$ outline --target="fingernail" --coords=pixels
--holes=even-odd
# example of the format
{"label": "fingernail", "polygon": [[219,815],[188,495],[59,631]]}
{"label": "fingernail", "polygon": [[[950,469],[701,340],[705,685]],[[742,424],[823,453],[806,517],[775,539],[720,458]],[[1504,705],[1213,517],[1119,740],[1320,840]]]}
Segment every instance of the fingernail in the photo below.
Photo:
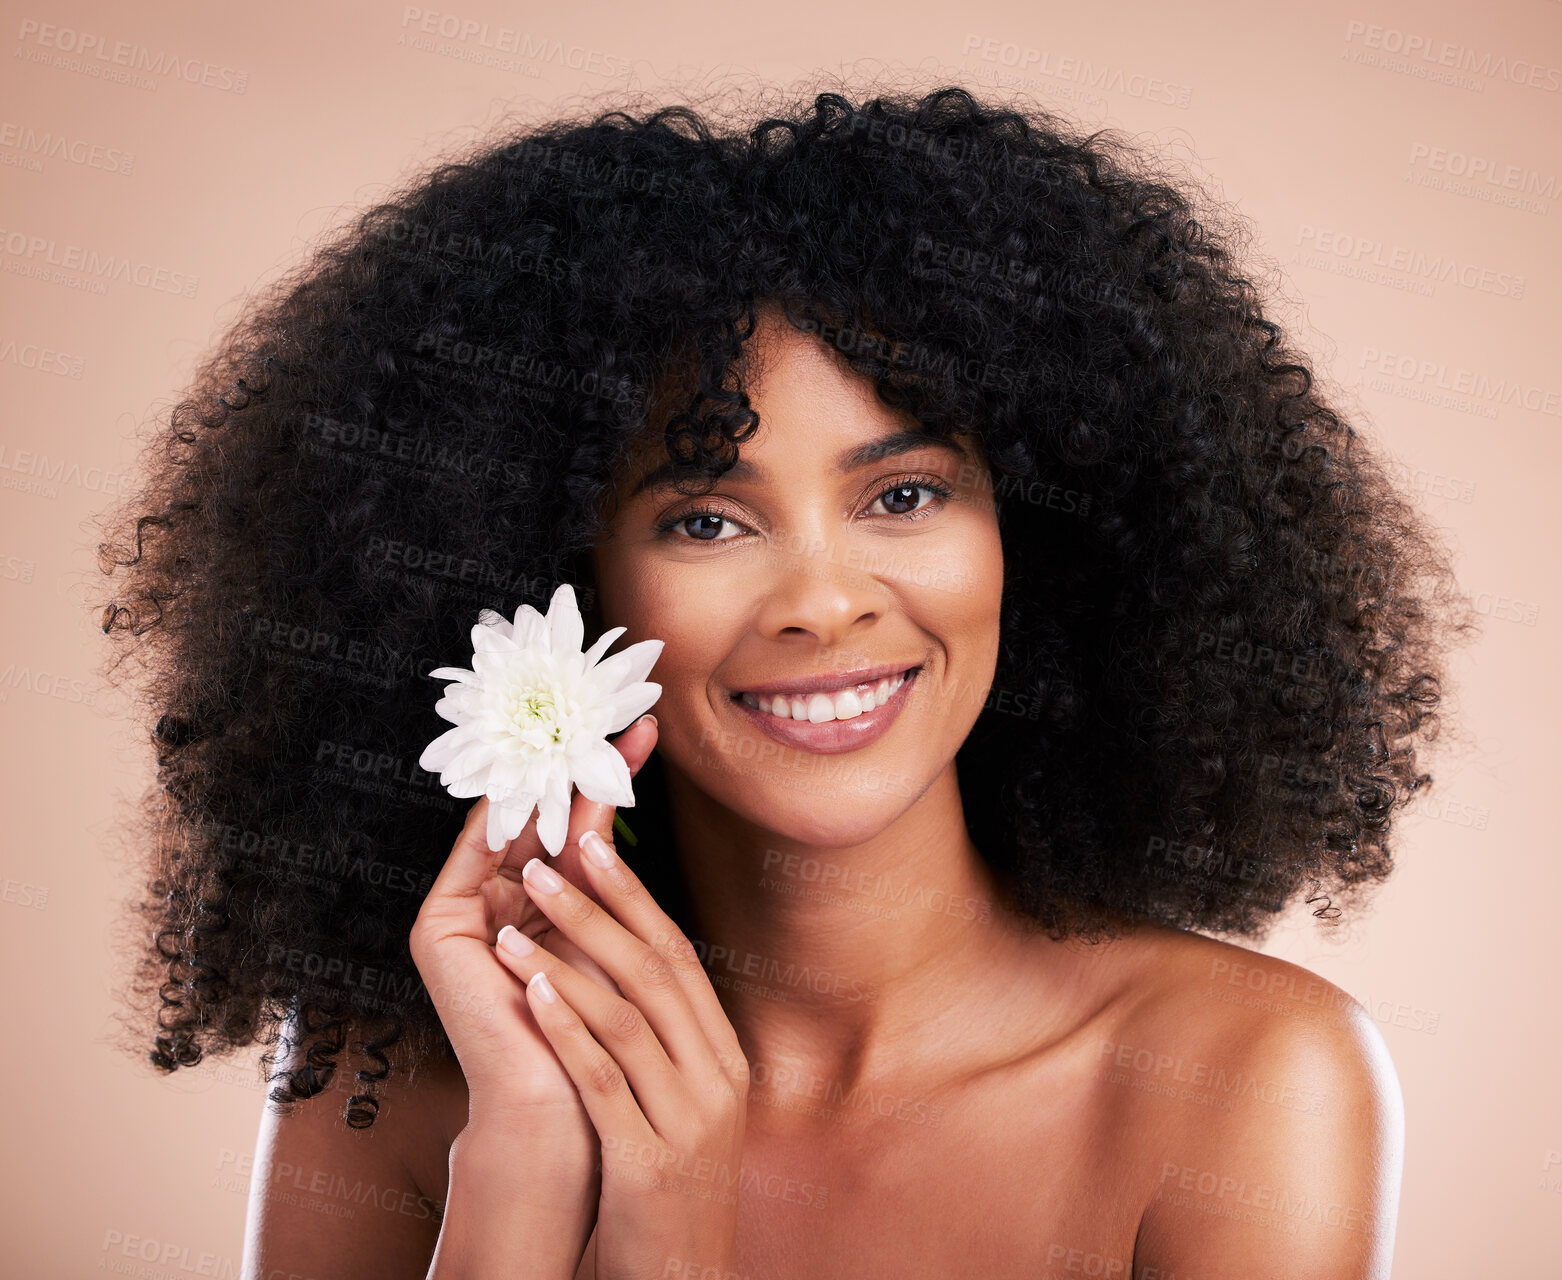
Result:
{"label": "fingernail", "polygon": [[654,714],[647,712],[640,717],[635,723],[638,725],[643,722],[649,722],[654,726],[659,724],[656,716]]}
{"label": "fingernail", "polygon": [[536,950],[536,945],[529,937],[511,925],[507,924],[499,931],[496,941],[497,945],[516,957],[522,957],[530,954]]}
{"label": "fingernail", "polygon": [[557,892],[562,889],[564,883],[561,877],[538,858],[534,857],[523,866],[523,878],[540,890],[546,892]]}
{"label": "fingernail", "polygon": [[549,981],[544,971],[540,970],[528,982],[529,988],[533,989],[544,1002],[553,1003],[556,999],[556,993]]}
{"label": "fingernail", "polygon": [[615,854],[599,834],[593,830],[589,830],[582,835],[579,843],[583,852],[594,864],[604,868],[611,867],[615,860]]}

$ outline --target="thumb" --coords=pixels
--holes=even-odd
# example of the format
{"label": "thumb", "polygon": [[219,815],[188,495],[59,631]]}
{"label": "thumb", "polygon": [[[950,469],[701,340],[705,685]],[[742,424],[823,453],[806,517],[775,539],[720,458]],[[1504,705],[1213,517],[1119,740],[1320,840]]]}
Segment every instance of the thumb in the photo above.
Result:
{"label": "thumb", "polygon": [[484,882],[504,859],[509,851],[509,844],[492,851],[488,845],[487,832],[490,801],[484,794],[470,808],[450,853],[426,895],[429,900],[470,898],[479,896]]}

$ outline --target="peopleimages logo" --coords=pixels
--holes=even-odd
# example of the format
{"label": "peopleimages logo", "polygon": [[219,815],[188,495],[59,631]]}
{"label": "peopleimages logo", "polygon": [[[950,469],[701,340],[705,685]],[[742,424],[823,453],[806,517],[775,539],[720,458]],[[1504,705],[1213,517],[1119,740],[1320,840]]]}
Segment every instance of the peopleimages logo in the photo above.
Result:
{"label": "peopleimages logo", "polygon": [[0,442],[0,488],[32,489],[51,497],[57,497],[60,485],[74,486],[93,492],[117,497],[126,478],[122,473],[109,471],[94,465],[82,466],[80,462],[25,449],[15,450]]}
{"label": "peopleimages logo", "polygon": [[452,13],[426,10],[410,5],[404,7],[402,20],[403,44],[413,32],[426,36],[437,36],[461,44],[472,43],[480,49],[500,53],[512,53],[540,63],[553,63],[562,68],[611,78],[626,74],[631,65],[628,59],[578,45],[567,45],[557,38],[535,37],[529,32],[509,27],[491,28],[488,23]]}
{"label": "peopleimages logo", "polygon": [[1515,299],[1523,298],[1527,278],[1459,258],[1455,253],[1433,253],[1408,245],[1397,245],[1304,223],[1299,225],[1296,239],[1304,265],[1330,268],[1339,263],[1340,274],[1358,274],[1371,270],[1403,273],[1428,288],[1423,291],[1428,295],[1433,284],[1451,282],[1463,287]]}
{"label": "peopleimages logo", "polygon": [[[57,281],[66,273],[79,273],[93,284],[96,292],[102,292],[105,281],[125,280],[134,285],[188,298],[195,298],[199,277],[150,263],[112,254],[104,255],[94,248],[73,244],[61,245],[53,239],[8,228],[0,228],[0,251],[9,259],[4,268],[14,274],[43,276]],[[54,268],[54,275],[50,278],[43,268]]]}
{"label": "peopleimages logo", "polygon": [[127,176],[133,172],[135,154],[131,152],[51,131],[41,132],[13,121],[0,121],[0,147],[21,151],[29,160],[37,160],[39,169],[43,159],[60,159],[77,166],[98,169],[111,174]]}
{"label": "peopleimages logo", "polygon": [[1448,41],[1438,41],[1427,35],[1351,20],[1347,26],[1346,43],[1403,59],[1408,63],[1501,80],[1549,92],[1562,91],[1562,69]]}
{"label": "peopleimages logo", "polygon": [[0,338],[0,364],[12,364],[34,371],[80,380],[85,366],[84,357],[27,342],[19,342],[10,338]]}
{"label": "peopleimages logo", "polygon": [[[22,19],[18,33],[19,43],[36,45],[34,53],[46,57],[45,50],[58,51],[51,59],[53,65],[107,79],[143,72],[158,76],[171,76],[188,82],[242,94],[247,89],[248,73],[201,58],[184,56],[165,50],[155,52],[147,46],[121,40],[110,41],[105,36],[31,19]],[[27,56],[28,61],[40,61],[39,56]],[[145,82],[155,89],[155,82]]]}

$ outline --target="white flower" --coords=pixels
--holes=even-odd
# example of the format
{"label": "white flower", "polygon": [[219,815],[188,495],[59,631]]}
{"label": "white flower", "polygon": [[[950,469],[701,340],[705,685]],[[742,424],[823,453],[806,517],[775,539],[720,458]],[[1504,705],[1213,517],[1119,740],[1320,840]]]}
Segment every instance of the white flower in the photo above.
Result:
{"label": "white flower", "polygon": [[612,627],[582,654],[583,623],[571,585],[562,583],[552,596],[546,617],[530,605],[519,605],[512,624],[492,609],[483,608],[471,632],[474,651],[471,670],[442,666],[429,675],[458,682],[447,686],[434,710],[455,725],[431,742],[418,760],[422,769],[440,772],[440,781],[454,797],[489,796],[487,842],[494,852],[521,833],[536,807],[538,836],[550,856],[560,854],[567,834],[572,786],[592,800],[626,808],[634,805],[630,774],[622,755],[605,737],[629,726],[660,697],[661,685],[643,680],[662,651],[663,640],[643,640],[602,661],[601,656],[628,628]]}

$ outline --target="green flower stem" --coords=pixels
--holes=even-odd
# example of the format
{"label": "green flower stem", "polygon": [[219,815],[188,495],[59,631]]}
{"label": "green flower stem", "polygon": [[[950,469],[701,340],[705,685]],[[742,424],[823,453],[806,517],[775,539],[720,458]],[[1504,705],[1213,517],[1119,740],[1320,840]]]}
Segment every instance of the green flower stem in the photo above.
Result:
{"label": "green flower stem", "polygon": [[615,812],[613,827],[631,846],[637,845],[638,840],[620,814]]}

